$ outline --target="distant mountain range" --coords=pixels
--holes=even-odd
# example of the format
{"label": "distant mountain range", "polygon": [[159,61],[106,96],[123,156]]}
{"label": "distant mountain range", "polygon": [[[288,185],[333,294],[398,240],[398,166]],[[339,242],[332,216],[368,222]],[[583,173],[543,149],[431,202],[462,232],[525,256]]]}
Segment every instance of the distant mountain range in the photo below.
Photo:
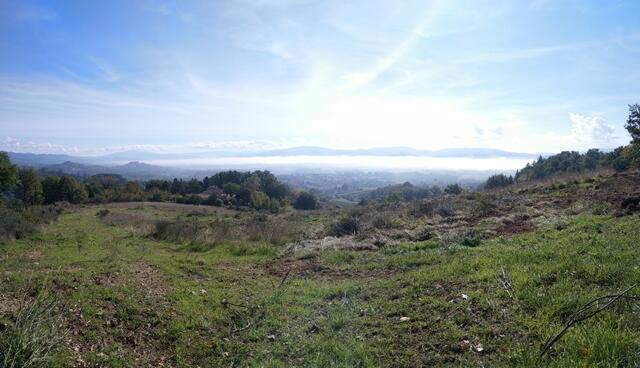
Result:
{"label": "distant mountain range", "polygon": [[[82,178],[98,174],[117,174],[131,180],[147,180],[155,178],[170,179],[176,177],[203,177],[220,170],[231,169],[245,170],[258,169],[276,170],[280,173],[298,174],[307,170],[317,174],[321,168],[316,166],[312,168],[301,166],[271,166],[264,164],[227,164],[188,166],[170,165],[181,160],[217,158],[320,156],[355,156],[359,157],[372,156],[402,157],[406,156],[444,158],[499,158],[533,160],[537,158],[537,154],[511,152],[494,149],[472,148],[432,150],[423,150],[406,147],[392,147],[361,149],[334,149],[310,146],[291,148],[258,152],[236,151],[217,151],[194,153],[158,153],[142,151],[129,151],[97,156],[75,156],[59,154],[45,154],[8,152],[11,160],[16,165],[34,167],[43,175],[71,175]],[[475,178],[487,174],[478,172],[470,173],[454,169],[448,170],[426,170],[435,178],[444,178],[445,172],[454,173],[459,179],[466,175]],[[421,175],[426,173],[423,169]]]}
{"label": "distant mountain range", "polygon": [[512,158],[533,159],[537,158],[538,154],[512,152],[494,149],[476,148],[454,148],[438,150],[424,150],[407,147],[391,147],[360,149],[335,149],[311,146],[304,146],[291,148],[256,152],[236,151],[217,151],[193,153],[156,153],[144,151],[131,151],[121,152],[99,156],[74,156],[57,154],[9,153],[11,161],[20,165],[39,167],[69,162],[98,165],[121,165],[128,162],[135,162],[171,160],[224,157],[266,157],[289,156],[409,156],[451,158]]}

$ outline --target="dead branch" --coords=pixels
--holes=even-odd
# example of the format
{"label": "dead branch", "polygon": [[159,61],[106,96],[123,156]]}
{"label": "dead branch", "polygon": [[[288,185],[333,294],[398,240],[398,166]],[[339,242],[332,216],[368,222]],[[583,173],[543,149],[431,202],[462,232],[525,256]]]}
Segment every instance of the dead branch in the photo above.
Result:
{"label": "dead branch", "polygon": [[282,287],[282,286],[285,282],[292,270],[290,267],[288,270],[281,281],[278,286],[278,288]]}
{"label": "dead branch", "polygon": [[[596,315],[609,307],[618,300],[636,301],[640,300],[640,297],[625,295],[638,286],[638,284],[635,284],[618,294],[610,295],[597,298],[585,304],[570,316],[564,328],[556,335],[548,339],[541,350],[539,355],[539,359],[543,357],[560,338],[573,326],[578,323],[588,319]],[[604,301],[604,305],[592,311],[593,308],[598,306]]]}

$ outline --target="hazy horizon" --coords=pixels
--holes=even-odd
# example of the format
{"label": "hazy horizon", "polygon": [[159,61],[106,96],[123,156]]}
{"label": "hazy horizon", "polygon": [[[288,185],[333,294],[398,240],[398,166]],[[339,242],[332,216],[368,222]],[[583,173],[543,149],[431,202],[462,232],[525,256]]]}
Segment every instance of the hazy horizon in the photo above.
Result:
{"label": "hazy horizon", "polygon": [[156,152],[193,152],[209,150],[255,151],[309,145],[333,148],[360,148],[406,146],[422,149],[475,147],[534,153],[618,147],[630,141],[624,126],[628,105],[639,101],[640,79],[636,61],[640,59],[640,3],[633,1],[479,1],[472,4],[456,1],[345,2],[337,1],[315,2],[284,0],[193,2],[136,1],[82,2],[30,0],[1,2],[0,11],[0,150],[85,155],[136,150]]}

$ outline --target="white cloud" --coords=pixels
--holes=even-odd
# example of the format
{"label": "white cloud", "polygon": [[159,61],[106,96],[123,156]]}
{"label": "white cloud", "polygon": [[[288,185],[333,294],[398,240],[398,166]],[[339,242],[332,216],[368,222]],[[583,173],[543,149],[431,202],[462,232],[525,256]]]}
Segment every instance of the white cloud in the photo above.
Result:
{"label": "white cloud", "polygon": [[6,137],[2,140],[0,140],[0,151],[20,152],[39,153],[49,153],[70,154],[79,152],[77,147],[68,147],[61,145],[50,143],[42,143],[22,140],[10,137]]}
{"label": "white cloud", "polygon": [[575,113],[570,113],[570,118],[572,125],[571,138],[580,142],[591,143],[608,143],[617,137],[615,135],[615,131],[614,127],[608,124],[602,117],[596,116],[586,116]]}

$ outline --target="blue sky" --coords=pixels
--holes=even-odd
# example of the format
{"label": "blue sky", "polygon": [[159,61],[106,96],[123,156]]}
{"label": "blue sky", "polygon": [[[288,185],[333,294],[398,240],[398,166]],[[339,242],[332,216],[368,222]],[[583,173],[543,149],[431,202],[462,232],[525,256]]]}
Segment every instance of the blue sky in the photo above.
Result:
{"label": "blue sky", "polygon": [[624,129],[628,104],[640,102],[640,2],[634,0],[430,1],[299,1],[277,0],[194,1],[0,1],[0,148],[17,151],[95,153],[137,148],[158,151],[193,151],[222,148],[245,149],[313,145],[341,148],[404,145],[418,148],[487,147],[530,152],[553,152],[565,149],[608,148],[627,143],[629,139]]}

